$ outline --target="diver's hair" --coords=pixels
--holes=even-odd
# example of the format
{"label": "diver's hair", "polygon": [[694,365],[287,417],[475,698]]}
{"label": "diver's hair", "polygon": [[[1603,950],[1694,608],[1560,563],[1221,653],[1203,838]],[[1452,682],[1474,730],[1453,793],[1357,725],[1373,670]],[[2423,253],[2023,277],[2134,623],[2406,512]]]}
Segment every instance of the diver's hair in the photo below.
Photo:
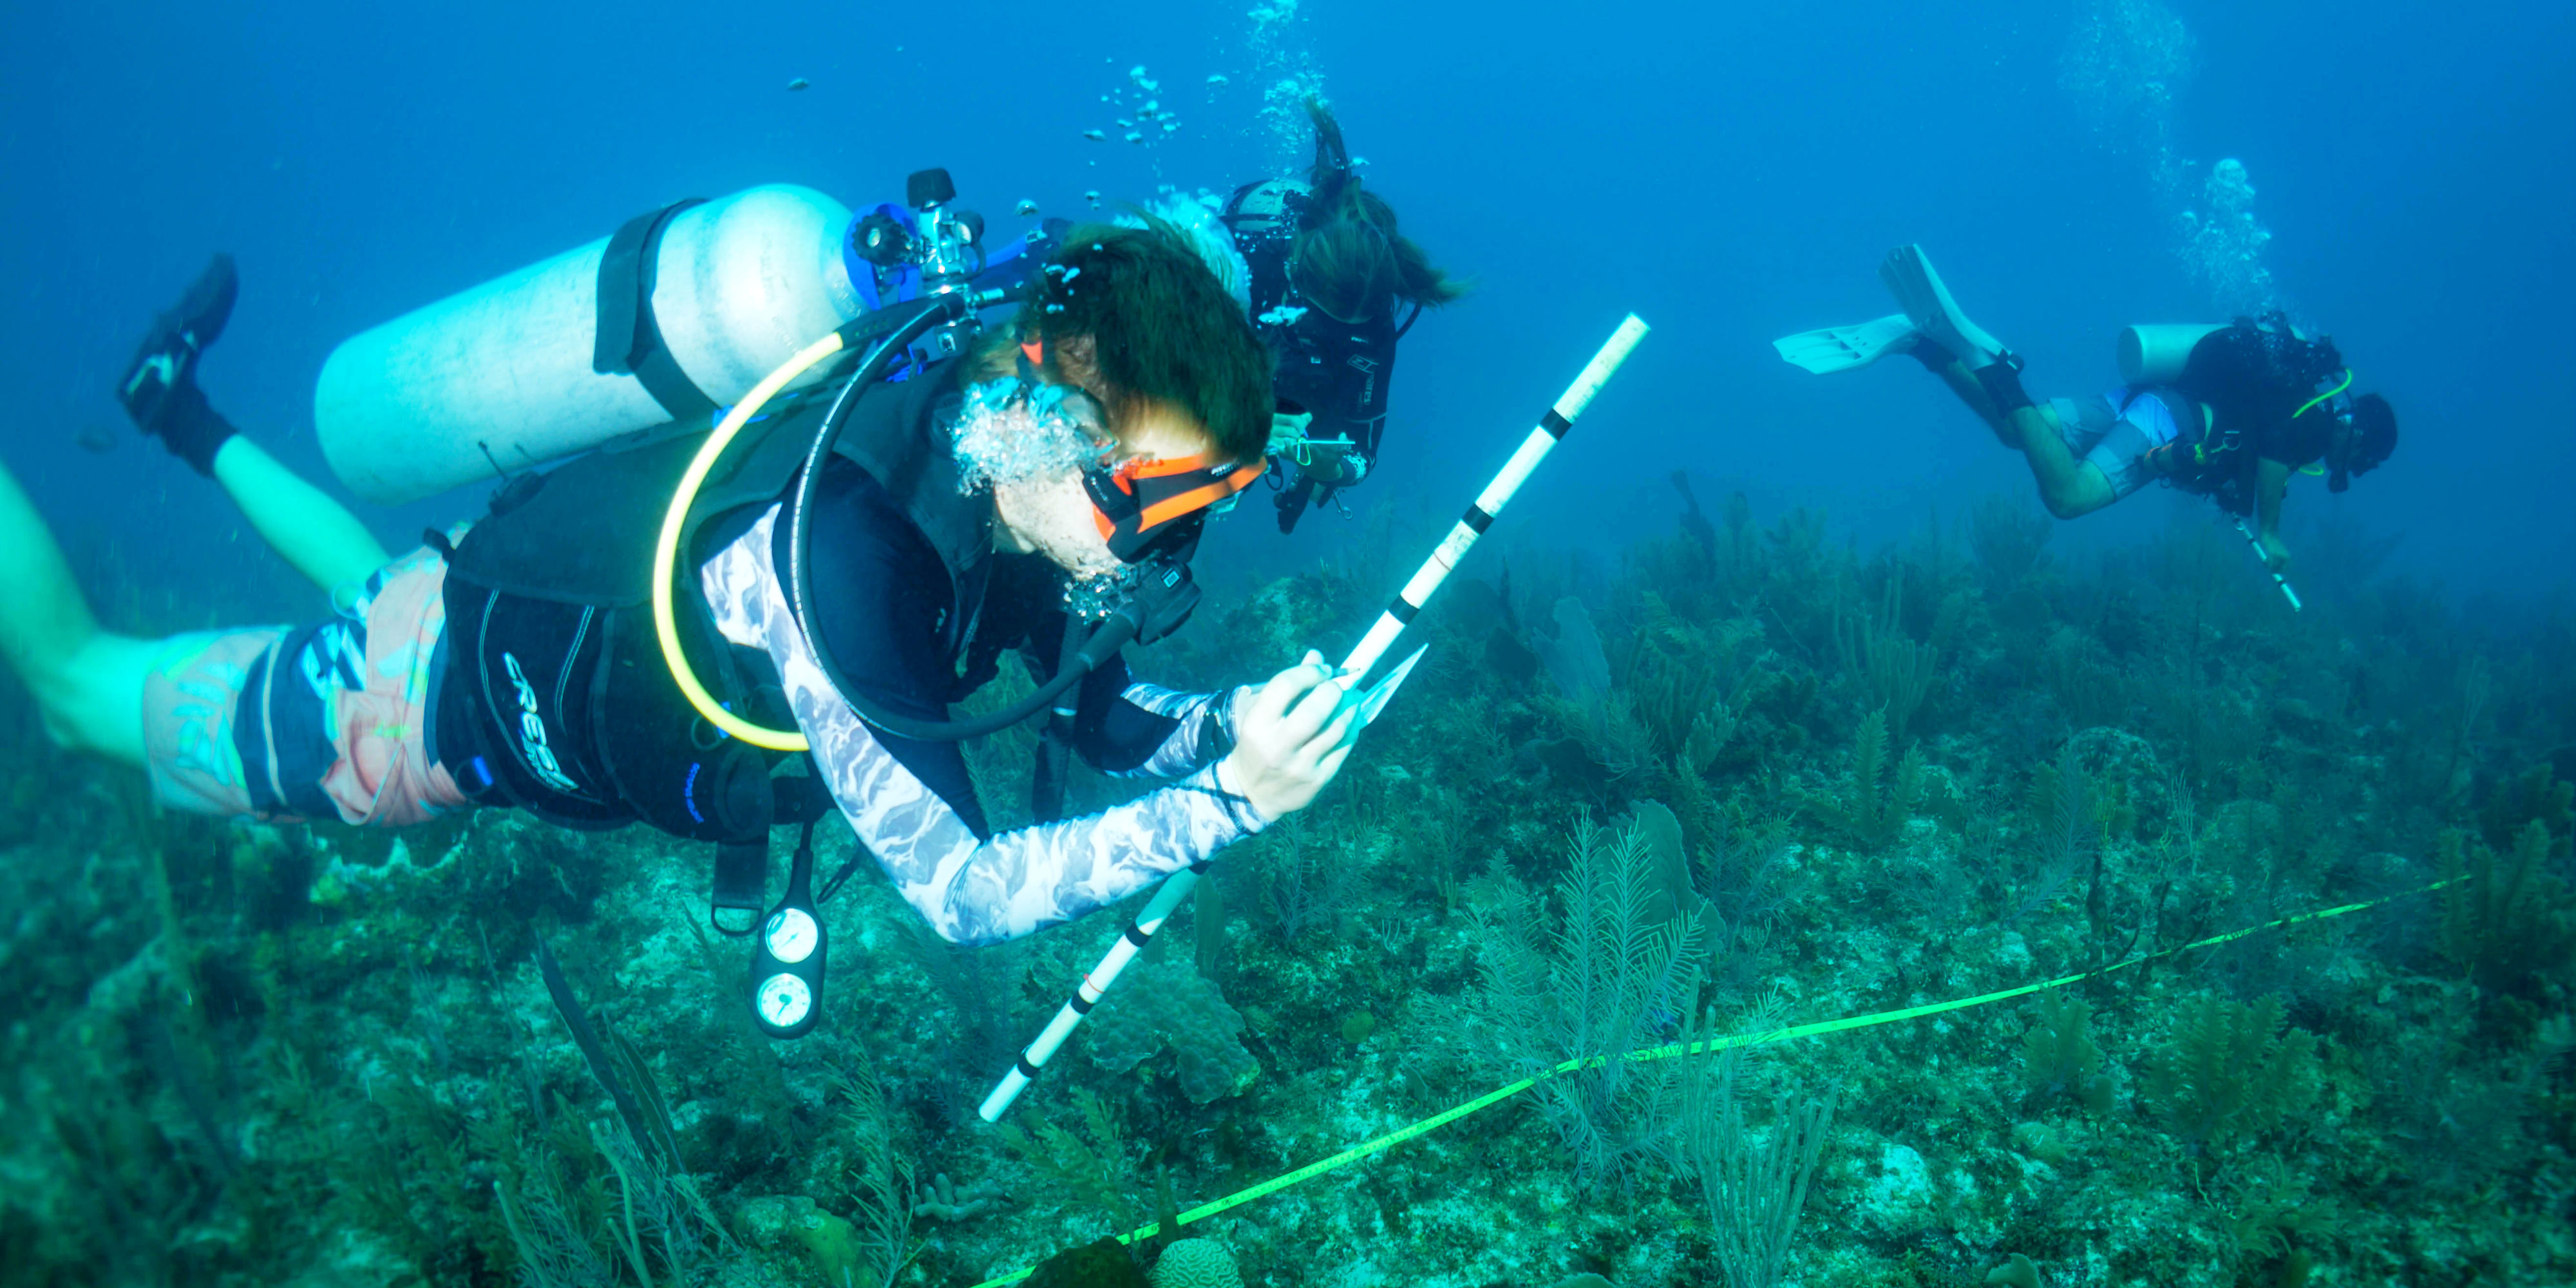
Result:
{"label": "diver's hair", "polygon": [[2393,454],[2398,439],[2398,429],[2392,406],[2386,398],[2376,393],[2365,393],[2353,399],[2354,437],[2353,454],[2356,474],[2375,468]]}
{"label": "diver's hair", "polygon": [[1009,327],[990,332],[971,359],[971,368],[987,375],[1011,370],[1011,349],[1031,338],[1043,342],[1045,376],[1083,387],[1103,402],[1115,429],[1151,400],[1170,403],[1203,423],[1220,457],[1245,464],[1261,459],[1267,447],[1273,404],[1271,358],[1241,310],[1177,228],[1149,216],[1143,229],[1093,223],[1069,229],[1038,275],[1036,290]]}
{"label": "diver's hair", "polygon": [[1338,123],[1321,99],[1309,98],[1305,105],[1316,132],[1316,152],[1309,176],[1310,202],[1291,250],[1291,269],[1298,290],[1335,317],[1350,318],[1373,315],[1397,299],[1427,307],[1440,307],[1465,295],[1470,287],[1432,266],[1425,251],[1399,232],[1396,213],[1382,198],[1366,191],[1353,165]]}

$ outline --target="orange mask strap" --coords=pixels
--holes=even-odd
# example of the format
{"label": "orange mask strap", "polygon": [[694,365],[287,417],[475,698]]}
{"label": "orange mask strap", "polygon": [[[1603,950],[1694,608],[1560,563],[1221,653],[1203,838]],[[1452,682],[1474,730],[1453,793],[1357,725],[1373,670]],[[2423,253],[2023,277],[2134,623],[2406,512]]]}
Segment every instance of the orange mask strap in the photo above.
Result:
{"label": "orange mask strap", "polygon": [[1245,466],[1228,476],[1181,494],[1161,499],[1143,508],[1139,515],[1139,530],[1144,531],[1205,509],[1240,493],[1262,474],[1264,466],[1257,464]]}

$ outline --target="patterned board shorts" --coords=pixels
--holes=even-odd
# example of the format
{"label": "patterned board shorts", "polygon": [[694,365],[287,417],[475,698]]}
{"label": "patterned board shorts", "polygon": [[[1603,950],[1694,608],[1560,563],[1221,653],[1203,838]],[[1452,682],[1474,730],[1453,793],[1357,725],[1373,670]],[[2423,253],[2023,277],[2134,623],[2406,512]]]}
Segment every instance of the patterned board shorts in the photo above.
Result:
{"label": "patterned board shorts", "polygon": [[2059,436],[2079,461],[2097,467],[2112,486],[2115,497],[2125,498],[2157,477],[2147,458],[2149,453],[2183,435],[2170,404],[2150,387],[2124,387],[2084,399],[2052,398],[2048,402],[2057,419]]}
{"label": "patterned board shorts", "polygon": [[444,657],[443,557],[424,547],[372,575],[345,616],[313,625],[202,633],[174,638],[146,679],[144,709],[147,769],[157,801],[172,809],[265,820],[336,818],[353,825],[405,826],[469,803],[447,771],[435,762],[429,722]]}

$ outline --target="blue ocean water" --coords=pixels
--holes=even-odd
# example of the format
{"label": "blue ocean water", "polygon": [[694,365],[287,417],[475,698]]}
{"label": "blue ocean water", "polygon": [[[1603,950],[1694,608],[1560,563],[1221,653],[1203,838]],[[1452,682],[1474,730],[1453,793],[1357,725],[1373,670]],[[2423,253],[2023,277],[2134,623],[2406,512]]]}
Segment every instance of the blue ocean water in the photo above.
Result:
{"label": "blue ocean water", "polygon": [[[854,204],[897,196],[910,169],[945,164],[986,210],[1034,197],[1049,211],[1241,182],[1303,163],[1304,137],[1260,112],[1267,87],[1301,75],[1328,95],[1406,230],[1479,289],[1405,344],[1384,483],[1349,497],[1362,507],[1413,494],[1444,515],[1624,310],[1658,326],[1652,344],[1527,505],[1531,541],[1617,541],[1604,509],[1662,524],[1676,467],[1768,502],[1817,504],[1884,537],[2022,480],[2020,467],[1909,368],[1820,383],[1772,359],[1770,337],[1886,311],[1872,266],[1888,245],[1924,243],[1978,319],[2030,358],[2033,391],[2080,394],[2111,385],[2110,338],[2127,321],[2214,318],[2241,307],[2182,254],[2178,222],[2216,162],[2242,160],[2273,291],[2393,398],[2405,437],[2391,465],[2339,499],[2307,483],[2288,505],[2292,526],[2326,515],[2403,539],[2393,562],[2458,589],[2542,593],[2564,586],[2572,531],[2559,495],[2576,462],[2562,409],[2576,361],[2559,338],[2576,279],[2565,217],[2576,138],[2573,19],[2562,5],[2498,5],[2438,14],[2409,5],[2003,3],[1968,19],[1920,7],[1784,4],[1753,7],[1132,4],[1074,20],[1040,5],[994,4],[953,25],[827,5],[451,5],[434,12],[345,6],[17,5],[0,17],[1,373],[22,398],[10,459],[71,531],[232,530],[220,501],[128,434],[105,391],[142,325],[219,248],[239,255],[246,287],[237,322],[204,376],[220,407],[292,463],[311,468],[310,385],[322,359],[346,335],[604,232],[649,205],[776,180],[811,184]],[[1146,146],[1086,141],[1142,63],[1183,125]],[[149,543],[122,552],[136,568],[200,586],[235,566],[231,545]],[[2157,497],[2077,524],[2066,539],[2139,540],[2166,523]],[[1243,558],[1305,560],[1335,539],[1323,537],[1249,542]],[[463,503],[376,518],[396,539]]]}

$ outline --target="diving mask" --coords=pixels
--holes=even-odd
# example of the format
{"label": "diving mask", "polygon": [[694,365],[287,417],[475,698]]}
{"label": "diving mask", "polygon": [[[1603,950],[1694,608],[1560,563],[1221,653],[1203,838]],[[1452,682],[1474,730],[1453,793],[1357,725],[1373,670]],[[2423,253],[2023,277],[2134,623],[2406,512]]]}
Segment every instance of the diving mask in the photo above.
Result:
{"label": "diving mask", "polygon": [[[1115,459],[1115,440],[1099,401],[1083,389],[1043,379],[1044,347],[1034,340],[1020,345],[1017,377],[986,382],[968,390],[958,449],[970,487],[1003,478],[1026,478],[1078,467],[1094,513],[1095,526],[1112,554],[1123,563],[1136,564],[1158,556],[1176,562],[1187,562],[1208,514],[1229,510],[1239,494],[1264,472],[1262,461],[1240,466],[1207,453],[1168,459],[1143,458]],[[1015,431],[980,432],[1007,422],[1017,424]]]}
{"label": "diving mask", "polygon": [[1239,465],[1205,454],[1173,459],[1135,458],[1084,470],[1083,481],[1094,508],[1097,528],[1113,554],[1130,565],[1159,555],[1178,563],[1188,561],[1208,515],[1230,509],[1241,492],[1264,473],[1263,463]]}

